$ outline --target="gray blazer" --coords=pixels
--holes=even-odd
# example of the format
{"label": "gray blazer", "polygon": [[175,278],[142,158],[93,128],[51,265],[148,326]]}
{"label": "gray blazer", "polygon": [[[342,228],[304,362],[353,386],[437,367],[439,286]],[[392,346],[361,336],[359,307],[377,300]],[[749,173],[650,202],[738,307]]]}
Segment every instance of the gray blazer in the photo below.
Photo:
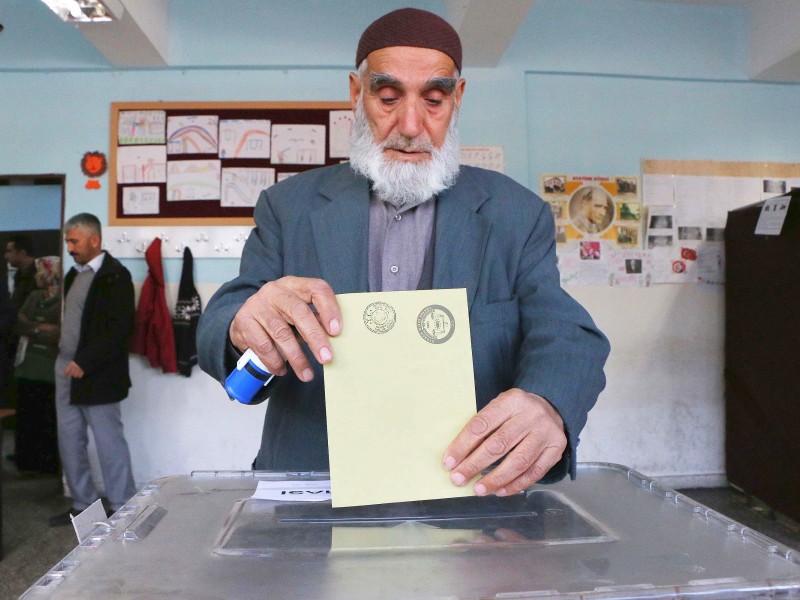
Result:
{"label": "gray blazer", "polygon": [[[492,171],[462,166],[455,185],[438,196],[436,211],[433,288],[467,288],[478,410],[504,390],[516,387],[542,395],[558,410],[566,426],[569,445],[560,463],[553,468],[544,481],[560,480],[568,472],[574,477],[576,447],[588,413],[605,384],[603,368],[610,346],[585,310],[560,287],[555,250],[554,223],[549,205],[510,178]],[[199,366],[222,383],[236,362],[227,335],[229,325],[241,305],[266,282],[288,275],[326,279],[336,293],[368,291],[369,182],[344,164],[307,171],[262,191],[254,212],[256,226],[244,246],[239,277],[223,285],[211,299],[198,327]],[[302,383],[292,374],[276,379],[266,389],[269,400],[260,450],[254,468],[276,470],[328,470],[328,456],[322,367],[311,357],[316,376],[311,383]],[[442,440],[443,451],[450,440]]]}

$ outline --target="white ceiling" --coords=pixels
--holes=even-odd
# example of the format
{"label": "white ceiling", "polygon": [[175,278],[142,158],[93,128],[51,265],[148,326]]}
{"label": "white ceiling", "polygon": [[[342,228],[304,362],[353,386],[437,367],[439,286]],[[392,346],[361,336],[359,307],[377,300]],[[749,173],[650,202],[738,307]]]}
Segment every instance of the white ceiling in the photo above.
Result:
{"label": "white ceiling", "polygon": [[[640,0],[647,2],[665,2],[745,7],[748,15],[750,68],[750,78],[756,80],[800,82],[800,0]],[[168,66],[169,0],[115,0],[125,6],[123,16],[118,22],[79,24],[76,28],[100,53],[110,65],[117,67],[139,67]],[[447,18],[460,33],[468,59],[466,66],[476,67],[497,65],[535,0],[443,0]],[[34,0],[0,0],[0,23],[23,3],[30,5]],[[58,20],[46,10],[33,11],[38,19]],[[42,23],[42,31],[54,31],[53,23]],[[0,34],[8,36],[12,31]],[[233,5],[233,0],[225,0]]]}

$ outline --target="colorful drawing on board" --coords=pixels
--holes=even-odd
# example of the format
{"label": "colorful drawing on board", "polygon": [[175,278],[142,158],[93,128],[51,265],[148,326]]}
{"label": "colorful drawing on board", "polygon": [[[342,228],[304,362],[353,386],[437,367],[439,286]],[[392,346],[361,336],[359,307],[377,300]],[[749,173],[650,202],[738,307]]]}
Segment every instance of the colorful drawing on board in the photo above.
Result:
{"label": "colorful drawing on board", "polygon": [[218,154],[218,127],[219,117],[215,115],[191,115],[189,116],[170,116],[167,120],[167,151],[169,155],[182,154]]}
{"label": "colorful drawing on board", "polygon": [[271,140],[271,163],[276,164],[316,164],[321,165],[325,163],[325,145],[326,127],[319,125],[273,125]]}
{"label": "colorful drawing on board", "polygon": [[166,112],[162,110],[143,110],[141,111],[120,111],[117,130],[118,143],[127,145],[140,144],[165,144]]}
{"label": "colorful drawing on board", "polygon": [[159,214],[159,205],[160,191],[158,186],[135,186],[131,187],[125,186],[122,190],[122,202],[123,214],[128,215],[136,215]]}
{"label": "colorful drawing on board", "polygon": [[121,146],[117,148],[116,165],[116,176],[118,184],[148,183],[160,183],[166,181],[166,147],[162,145],[143,145],[141,146]]}
{"label": "colorful drawing on board", "polygon": [[261,191],[269,187],[275,183],[275,168],[225,168],[222,170],[221,197],[221,207],[254,207]]}
{"label": "colorful drawing on board", "polygon": [[270,140],[271,120],[240,119],[236,120],[229,120],[225,119],[219,121],[219,158],[251,158],[270,159]]}
{"label": "colorful drawing on board", "polygon": [[167,201],[193,200],[220,200],[220,176],[221,166],[219,160],[184,160],[182,161],[170,161],[168,166],[167,181]]}

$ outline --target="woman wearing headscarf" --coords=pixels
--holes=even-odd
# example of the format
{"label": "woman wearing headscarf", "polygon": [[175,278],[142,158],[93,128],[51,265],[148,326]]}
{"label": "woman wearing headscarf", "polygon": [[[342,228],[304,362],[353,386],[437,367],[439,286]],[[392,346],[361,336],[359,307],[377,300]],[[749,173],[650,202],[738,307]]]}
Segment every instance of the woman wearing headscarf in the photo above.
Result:
{"label": "woman wearing headscarf", "polygon": [[16,363],[17,399],[16,464],[21,474],[58,474],[59,466],[55,406],[54,369],[60,335],[61,303],[61,272],[59,256],[37,258],[35,279],[37,287],[27,298],[18,314],[17,332],[23,342]]}

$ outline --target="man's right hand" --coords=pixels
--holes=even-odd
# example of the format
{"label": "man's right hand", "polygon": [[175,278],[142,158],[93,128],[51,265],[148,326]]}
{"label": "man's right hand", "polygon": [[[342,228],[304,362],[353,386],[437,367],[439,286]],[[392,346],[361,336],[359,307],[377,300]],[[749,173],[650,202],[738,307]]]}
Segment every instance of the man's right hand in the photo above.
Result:
{"label": "man's right hand", "polygon": [[287,276],[268,283],[246,301],[234,317],[229,329],[230,340],[241,352],[251,348],[272,374],[280,376],[287,373],[286,361],[301,381],[310,381],[313,377],[313,371],[301,347],[301,338],[306,342],[317,360],[323,365],[333,359],[328,337],[338,335],[341,330],[341,312],[332,289],[328,283],[320,279]]}

